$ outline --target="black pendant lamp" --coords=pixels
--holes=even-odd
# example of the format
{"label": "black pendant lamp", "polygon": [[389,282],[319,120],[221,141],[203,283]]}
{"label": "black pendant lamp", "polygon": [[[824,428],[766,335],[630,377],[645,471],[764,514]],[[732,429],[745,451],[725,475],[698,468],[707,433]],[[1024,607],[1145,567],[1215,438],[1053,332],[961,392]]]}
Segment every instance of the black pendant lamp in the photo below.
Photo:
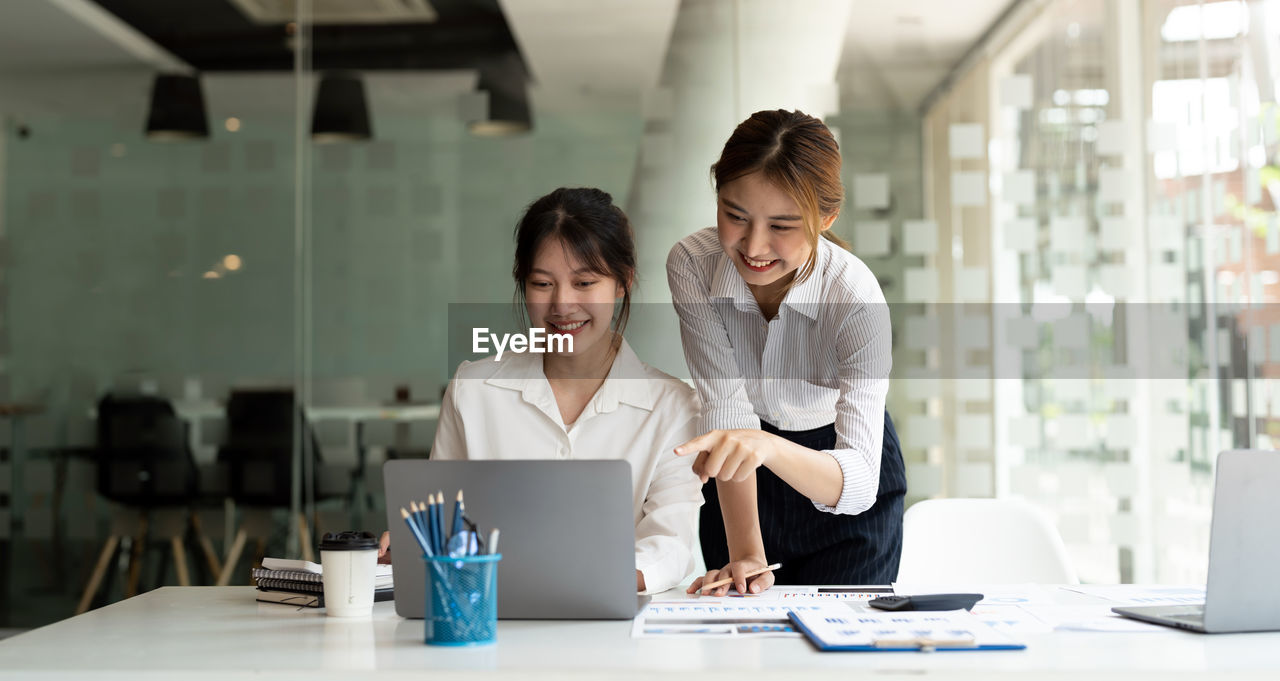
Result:
{"label": "black pendant lamp", "polygon": [[203,97],[199,80],[196,76],[179,74],[157,74],[153,82],[149,112],[146,127],[146,137],[153,141],[178,141],[208,138],[209,132]]}
{"label": "black pendant lamp", "polygon": [[468,122],[468,128],[473,135],[490,137],[511,135],[529,132],[532,126],[526,83],[527,75],[522,61],[517,53],[511,52],[496,59],[487,61],[480,65],[477,89],[488,94],[488,115],[486,119]]}
{"label": "black pendant lamp", "polygon": [[314,143],[365,141],[373,138],[363,83],[357,75],[333,73],[323,75],[318,86],[312,120],[311,136]]}

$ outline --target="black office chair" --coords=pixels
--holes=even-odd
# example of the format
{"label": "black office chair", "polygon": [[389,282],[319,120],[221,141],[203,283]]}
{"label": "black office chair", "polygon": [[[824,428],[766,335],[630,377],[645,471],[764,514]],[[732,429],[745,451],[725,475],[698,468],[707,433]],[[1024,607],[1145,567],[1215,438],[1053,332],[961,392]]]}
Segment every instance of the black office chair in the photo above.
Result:
{"label": "black office chair", "polygon": [[154,396],[134,396],[122,397],[108,394],[101,399],[98,406],[97,440],[99,461],[97,485],[100,495],[122,504],[145,508],[185,504],[194,493],[197,483],[194,460],[187,444],[186,428],[168,401]]}
{"label": "black office chair", "polygon": [[[124,536],[135,537],[125,594],[128,598],[136,593],[140,576],[142,552],[151,534],[161,534],[170,546],[179,584],[190,585],[184,542],[190,510],[189,506],[198,486],[196,466],[187,441],[186,427],[167,400],[152,396],[123,396],[107,394],[99,401],[97,409],[97,487],[99,494],[127,509],[127,513],[117,513],[77,610],[86,611],[96,595]],[[207,541],[202,544],[208,554],[213,550]],[[160,532],[149,531],[154,521]]]}
{"label": "black office chair", "polygon": [[[250,535],[257,539],[256,561],[260,561],[273,530],[269,512],[273,509],[291,508],[295,434],[305,432],[305,456],[310,456],[311,477],[304,479],[303,492],[316,490],[315,477],[320,461],[318,443],[291,389],[234,390],[226,405],[226,443],[219,448],[218,459],[227,476],[227,493],[245,512],[224,562],[217,584],[228,585]],[[300,513],[291,520],[298,522],[303,560],[314,560],[309,525],[304,514]]]}

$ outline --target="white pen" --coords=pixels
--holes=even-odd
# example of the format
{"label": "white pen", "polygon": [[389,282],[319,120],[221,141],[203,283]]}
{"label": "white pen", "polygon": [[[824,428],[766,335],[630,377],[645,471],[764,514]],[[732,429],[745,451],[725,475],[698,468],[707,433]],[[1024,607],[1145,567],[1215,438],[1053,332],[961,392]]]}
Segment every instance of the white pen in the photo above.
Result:
{"label": "white pen", "polygon": [[487,550],[489,554],[497,554],[497,547],[499,536],[499,530],[495,527],[490,534],[487,546]]}

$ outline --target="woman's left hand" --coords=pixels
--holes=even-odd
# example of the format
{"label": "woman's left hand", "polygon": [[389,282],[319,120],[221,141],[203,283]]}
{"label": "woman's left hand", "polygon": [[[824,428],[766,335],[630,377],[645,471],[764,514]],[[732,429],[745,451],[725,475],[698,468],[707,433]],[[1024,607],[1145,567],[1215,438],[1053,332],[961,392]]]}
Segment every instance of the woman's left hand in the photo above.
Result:
{"label": "woman's left hand", "polygon": [[780,450],[779,441],[786,442],[780,438],[758,429],[735,429],[731,430],[712,430],[675,448],[675,454],[682,456],[698,454],[692,469],[704,483],[711,479],[739,482],[746,480],[759,466],[766,465]]}
{"label": "woman's left hand", "polygon": [[390,541],[390,535],[389,531],[384,531],[379,540],[379,547],[377,559],[377,564],[391,564]]}

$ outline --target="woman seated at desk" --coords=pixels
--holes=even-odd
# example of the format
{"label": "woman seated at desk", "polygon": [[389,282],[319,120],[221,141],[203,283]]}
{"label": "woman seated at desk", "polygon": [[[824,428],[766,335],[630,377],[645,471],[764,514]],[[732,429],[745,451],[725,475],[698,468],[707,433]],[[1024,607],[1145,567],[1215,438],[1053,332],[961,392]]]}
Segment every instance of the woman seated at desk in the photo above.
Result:
{"label": "woman seated at desk", "polygon": [[[637,592],[658,592],[675,586],[692,570],[698,508],[702,503],[701,484],[687,459],[674,456],[672,449],[697,435],[698,411],[694,390],[682,382],[641,362],[624,338],[636,268],[635,246],[629,221],[607,193],[597,189],[560,189],[534,201],[516,228],[513,276],[531,328],[572,336],[572,352],[511,353],[460,364],[444,396],[432,454],[433,460],[618,458],[629,462],[632,470]],[[384,533],[382,543],[384,555],[390,538]]]}

